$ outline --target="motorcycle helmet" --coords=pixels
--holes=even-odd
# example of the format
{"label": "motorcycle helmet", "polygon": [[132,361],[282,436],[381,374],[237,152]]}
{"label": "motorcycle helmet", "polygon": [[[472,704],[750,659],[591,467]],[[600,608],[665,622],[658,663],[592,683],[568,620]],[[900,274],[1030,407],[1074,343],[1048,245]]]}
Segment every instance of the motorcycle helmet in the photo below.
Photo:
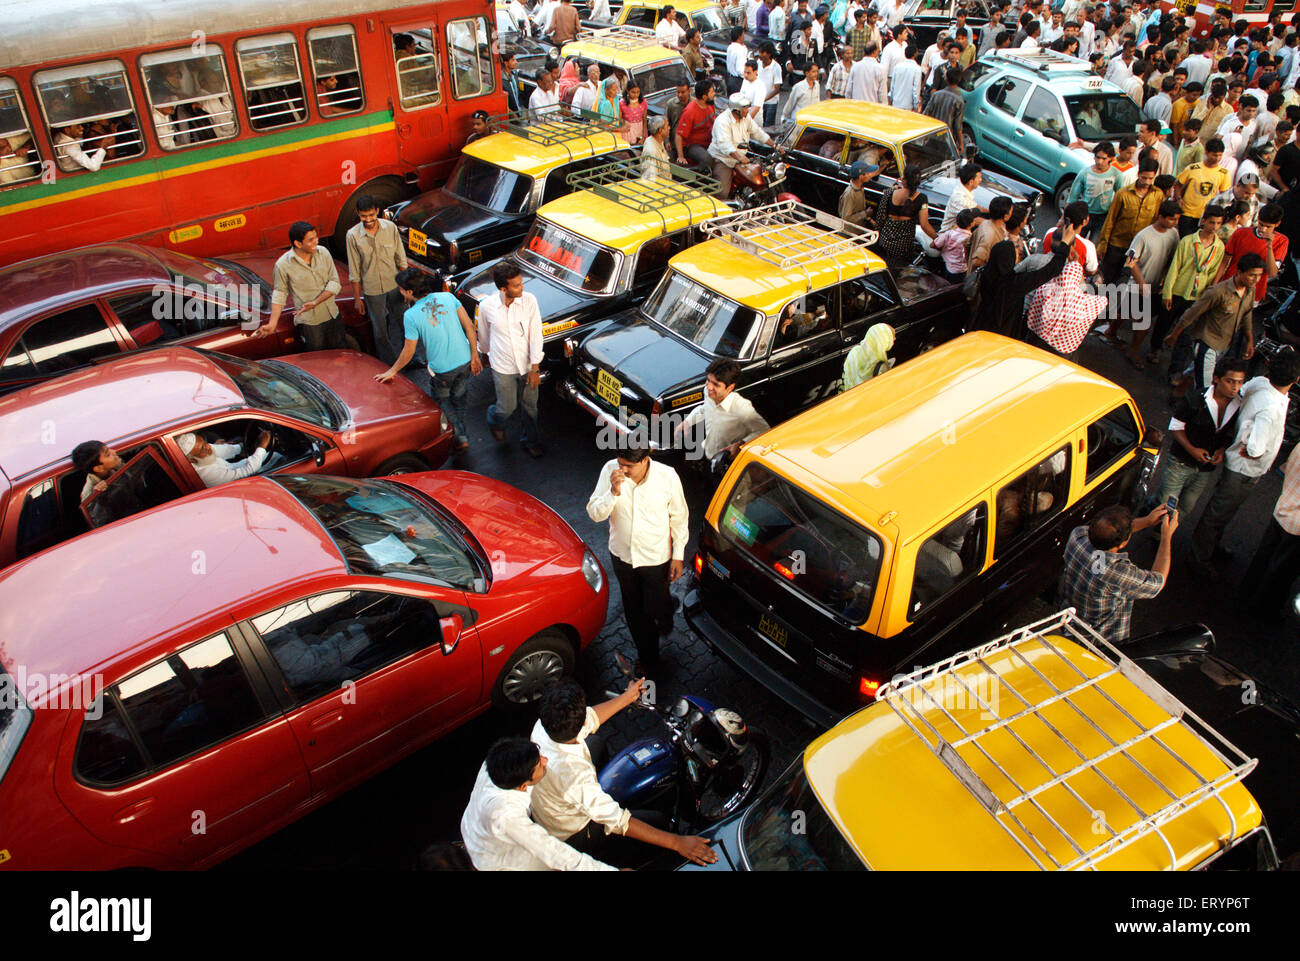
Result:
{"label": "motorcycle helmet", "polygon": [[734,711],[724,708],[717,708],[708,715],[711,725],[722,741],[738,753],[742,751],[748,746],[749,740],[747,725],[741,716]]}

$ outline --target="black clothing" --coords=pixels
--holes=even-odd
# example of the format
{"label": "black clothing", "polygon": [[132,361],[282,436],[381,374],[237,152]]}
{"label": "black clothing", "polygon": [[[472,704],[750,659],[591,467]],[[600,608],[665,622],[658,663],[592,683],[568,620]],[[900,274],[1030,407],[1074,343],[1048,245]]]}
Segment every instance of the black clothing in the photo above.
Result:
{"label": "black clothing", "polygon": [[673,621],[673,608],[669,588],[668,568],[671,562],[650,566],[633,567],[615,556],[611,556],[614,572],[620,587],[625,618],[640,660],[646,671],[653,675],[659,667],[659,636],[671,632]]}
{"label": "black clothing", "polygon": [[1019,340],[1024,340],[1028,329],[1024,319],[1024,298],[1038,287],[1059,275],[1064,268],[1069,248],[1064,242],[1054,239],[1051,260],[1043,267],[1017,273],[1015,246],[1011,240],[1003,240],[992,246],[988,262],[982,269],[980,279],[980,304],[975,320],[975,329],[988,330]]}
{"label": "black clothing", "polygon": [[[1198,394],[1188,391],[1175,405],[1173,418],[1186,424],[1184,430],[1188,441],[1191,445],[1205,450],[1213,454],[1228,447],[1236,436],[1239,410],[1235,411],[1216,431],[1213,415],[1203,393]],[[1216,469],[1216,465],[1199,463],[1174,439],[1169,452],[1183,464],[1208,472]]]}

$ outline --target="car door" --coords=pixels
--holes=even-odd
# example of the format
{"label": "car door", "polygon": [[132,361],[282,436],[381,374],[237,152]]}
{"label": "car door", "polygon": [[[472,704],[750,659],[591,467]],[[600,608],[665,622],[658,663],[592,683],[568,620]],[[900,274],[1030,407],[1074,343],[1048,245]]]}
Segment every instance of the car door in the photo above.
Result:
{"label": "car door", "polygon": [[308,776],[297,741],[237,634],[221,630],[114,683],[104,691],[100,709],[70,724],[54,771],[55,789],[63,803],[88,830],[107,844],[151,852],[180,867],[212,858],[272,824],[283,823],[308,797]]}
{"label": "car door", "polygon": [[106,313],[118,323],[120,336],[129,350],[155,346],[180,346],[212,350],[252,359],[269,358],[285,352],[280,337],[251,337],[255,325],[263,320],[261,313],[232,302],[222,302],[213,298],[172,291],[156,294],[153,288],[144,288],[108,298],[104,304]]}
{"label": "car door", "polygon": [[[443,140],[447,136],[445,112],[441,105],[451,92],[444,89],[439,23],[430,14],[420,20],[386,23],[392,59],[392,109],[398,140],[398,153],[410,164],[415,164],[426,149],[420,145]],[[415,40],[415,54],[397,59],[393,39],[403,35]],[[448,162],[444,170],[435,171],[434,176],[441,177],[451,170]]]}
{"label": "car door", "polygon": [[787,189],[798,197],[805,204],[830,213],[838,213],[839,198],[848,181],[842,173],[846,138],[843,133],[809,125],[797,130],[790,144],[787,173]]}
{"label": "car door", "polygon": [[791,300],[779,312],[768,361],[769,382],[765,394],[765,409],[771,411],[769,422],[776,423],[835,392],[842,367],[843,340],[839,327],[839,289],[833,287],[801,295]]}
{"label": "car door", "polygon": [[[335,589],[310,594],[245,621],[242,626],[279,696],[307,763],[313,795],[333,795],[387,765],[397,755],[455,725],[483,700],[482,658],[474,614],[461,591],[429,587],[402,594],[390,589],[357,589],[341,584]],[[442,618],[460,618],[461,629],[449,651],[443,645]]]}
{"label": "car door", "polygon": [[1052,190],[1069,169],[1065,160],[1068,151],[1063,140],[1068,143],[1068,135],[1063,106],[1058,95],[1045,85],[1035,84],[1031,93],[1025,100],[1022,115],[1011,131],[1006,162],[1023,178],[1045,190]]}
{"label": "car door", "polygon": [[1024,78],[1008,75],[997,80],[985,87],[983,96],[976,104],[977,119],[985,135],[981,147],[986,159],[1005,164],[1017,169],[1012,148],[1013,134],[1017,127],[1017,119],[1022,105],[1033,84]]}
{"label": "car door", "polygon": [[92,363],[98,359],[114,355],[126,348],[94,300],[39,317],[21,327],[17,335],[10,340],[0,367],[0,393],[16,390]]}
{"label": "car door", "polygon": [[[841,291],[841,314],[842,356],[860,342],[869,328],[879,323],[886,323],[895,330],[896,343],[900,331],[904,332],[905,343],[910,343],[911,338],[904,320],[905,312],[898,293],[887,270],[879,270],[865,276],[846,282]],[[900,352],[897,346],[890,354],[898,357]]]}
{"label": "car door", "polygon": [[[257,474],[288,472],[345,475],[349,473],[345,458],[326,431],[318,428],[314,429],[285,416],[259,411],[239,416],[216,419],[188,427],[187,431],[199,431],[212,444],[220,443],[240,447],[241,451],[229,458],[234,464],[255,451],[260,431],[269,429],[273,443]],[[175,444],[176,434],[172,434],[171,446],[183,471],[200,490],[202,485],[188,460],[182,456]],[[324,463],[316,463],[318,455]]]}

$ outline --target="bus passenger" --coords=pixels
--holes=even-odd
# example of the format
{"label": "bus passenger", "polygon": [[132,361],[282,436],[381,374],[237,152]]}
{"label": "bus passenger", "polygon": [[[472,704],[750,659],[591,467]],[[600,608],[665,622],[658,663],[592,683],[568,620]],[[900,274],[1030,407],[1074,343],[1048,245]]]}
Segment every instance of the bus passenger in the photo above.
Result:
{"label": "bus passenger", "polygon": [[101,147],[88,154],[82,148],[83,125],[75,122],[60,129],[53,140],[56,160],[59,169],[65,172],[75,172],[80,168],[95,171],[99,170],[107,154],[106,148]]}

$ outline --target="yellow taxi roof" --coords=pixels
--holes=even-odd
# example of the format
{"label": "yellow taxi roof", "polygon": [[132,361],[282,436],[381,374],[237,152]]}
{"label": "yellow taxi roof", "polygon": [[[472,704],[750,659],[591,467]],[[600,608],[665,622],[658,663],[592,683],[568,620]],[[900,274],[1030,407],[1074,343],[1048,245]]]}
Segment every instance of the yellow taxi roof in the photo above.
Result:
{"label": "yellow taxi roof", "polygon": [[935,130],[945,128],[946,124],[934,118],[912,111],[874,103],[843,98],[824,101],[806,106],[798,111],[795,119],[800,125],[811,124],[851,135],[857,135],[893,145],[908,141]]}
{"label": "yellow taxi roof", "polygon": [[519,174],[534,177],[542,176],[564,163],[630,147],[620,134],[601,129],[597,126],[574,121],[573,136],[556,143],[544,143],[507,131],[497,131],[464,146],[463,153]]}
{"label": "yellow taxi roof", "polygon": [[[721,7],[717,0],[673,0],[672,7],[679,13],[690,13],[703,9]],[[627,8],[652,8],[660,12],[664,4],[660,0],[631,0],[623,5]]]}
{"label": "yellow taxi roof", "polygon": [[623,45],[612,46],[601,43],[598,39],[572,41],[564,45],[561,51],[561,57],[584,56],[602,63],[630,70],[650,64],[654,64],[682,59],[680,54],[665,47],[656,42],[652,34],[647,34],[647,43],[643,46],[628,47]]}
{"label": "yellow taxi roof", "polygon": [[692,189],[673,190],[673,200],[666,199],[661,185],[639,180],[628,180],[603,187],[626,197],[632,204],[641,201],[654,206],[654,210],[643,212],[599,195],[594,190],[580,190],[544,205],[538,212],[539,216],[573,233],[622,252],[633,253],[647,240],[717,217],[734,213],[729,207],[714,197]]}
{"label": "yellow taxi roof", "polygon": [[822,403],[776,427],[748,446],[757,458],[827,502],[844,504],[869,526],[878,528],[878,519],[890,512],[902,543],[926,532],[957,505],[1005,480],[1009,470],[1059,442],[1071,431],[1128,401],[1128,393],[1110,380],[1045,351],[990,332],[972,331],[896,367],[888,376],[871,380]]}
{"label": "yellow taxi roof", "polygon": [[845,250],[832,256],[816,257],[817,251],[826,245],[828,233],[818,228],[799,224],[776,233],[764,233],[767,241],[793,243],[811,255],[805,265],[782,268],[743,249],[725,238],[713,238],[675,255],[669,264],[684,275],[736,302],[767,315],[774,314],[792,297],[885,268],[885,263],[877,254],[863,248]]}
{"label": "yellow taxi roof", "polygon": [[[1174,758],[1150,736],[1127,749],[1132,761],[1116,754],[1065,780],[1083,800],[1082,804],[1060,783],[1035,795],[1042,812],[1026,801],[994,816],[888,702],[880,701],[847,718],[807,746],[802,760],[808,781],[837,827],[867,865],[878,870],[1022,870],[1070,863],[1082,852],[1095,852],[1111,835],[1098,825],[1097,814],[1117,833],[1142,819],[1114,788],[1118,787],[1149,816],[1170,804],[1172,797],[1136,767],[1136,761],[1179,797],[1201,784],[1178,757],[1205,779],[1225,778],[1219,794],[1235,816],[1235,835],[1226,809],[1211,795],[1160,827],[1173,849],[1179,870],[1194,867],[1219,850],[1229,838],[1243,836],[1263,822],[1259,805],[1219,756],[1181,719],[1155,735],[1178,756]],[[1060,698],[978,738],[988,757],[972,743],[957,746],[957,754],[1002,803],[1100,757],[1112,745],[1089,724],[1089,720],[1118,744],[1137,737],[1140,729],[1094,688],[1070,696],[1086,718]],[[959,739],[958,723],[967,732],[989,728],[994,715],[941,674],[931,688],[953,720],[919,694],[898,694],[951,744]],[[1071,666],[1094,678],[1113,665],[1070,639],[1048,636],[1063,658],[1036,644],[1018,647],[1019,652],[1057,688],[1071,688],[1084,682]],[[1145,728],[1170,719],[1172,715],[1133,682],[1117,672],[1096,684]],[[1156,833],[1102,856],[1096,866],[1109,870],[1157,870],[1170,868],[1169,851]],[[1034,706],[1053,694],[1049,685],[1005,647],[985,658],[991,672],[1003,676]],[[996,685],[977,663],[968,662],[955,670],[986,703]],[[1003,719],[1024,710],[1005,689],[994,712]],[[1052,768],[1049,774],[1015,738],[1013,732]],[[1085,761],[1047,727],[1049,723],[1084,754]],[[1037,864],[1016,841],[1017,836],[1039,858]],[[910,714],[927,739],[939,740]],[[1051,826],[1049,815],[1066,834]]]}

